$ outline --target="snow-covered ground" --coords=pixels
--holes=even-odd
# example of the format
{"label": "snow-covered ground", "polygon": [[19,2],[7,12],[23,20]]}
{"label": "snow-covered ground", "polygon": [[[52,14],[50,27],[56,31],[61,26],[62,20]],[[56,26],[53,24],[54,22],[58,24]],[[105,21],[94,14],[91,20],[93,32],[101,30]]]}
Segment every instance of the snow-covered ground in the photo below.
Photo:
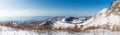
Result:
{"label": "snow-covered ground", "polygon": [[90,30],[86,32],[70,32],[57,30],[53,31],[48,31],[46,30],[42,31],[44,30],[40,31],[36,31],[36,30],[31,31],[21,30],[17,30],[13,28],[8,27],[0,26],[0,35],[119,35],[120,33],[120,32],[114,32],[107,30],[98,29],[94,30]]}

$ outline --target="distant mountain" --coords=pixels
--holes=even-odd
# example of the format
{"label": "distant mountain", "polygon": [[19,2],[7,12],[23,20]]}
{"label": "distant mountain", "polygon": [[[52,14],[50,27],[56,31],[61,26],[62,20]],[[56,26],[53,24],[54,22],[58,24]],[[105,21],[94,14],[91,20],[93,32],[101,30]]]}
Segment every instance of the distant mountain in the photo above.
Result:
{"label": "distant mountain", "polygon": [[[45,20],[39,21],[32,20],[28,21],[10,21],[0,22],[1,27],[2,26],[6,26],[15,28],[19,28],[18,27],[22,29],[27,29],[31,28],[34,29],[34,28],[41,30],[39,29],[43,29],[38,26],[40,26],[49,28],[54,29],[64,29],[69,28],[73,29],[76,28],[76,24],[78,24],[85,23],[83,22],[87,20],[82,18],[76,17],[69,17],[63,16],[65,17],[60,16],[62,17],[58,17],[50,18]],[[37,27],[38,28],[36,28],[36,27]]]}
{"label": "distant mountain", "polygon": [[39,25],[45,25],[43,26],[51,27],[55,29],[64,29],[69,27],[74,28],[75,28],[76,25],[74,24],[79,24],[84,22],[86,20],[81,18],[75,17],[56,17],[51,19],[46,20],[42,23]]}

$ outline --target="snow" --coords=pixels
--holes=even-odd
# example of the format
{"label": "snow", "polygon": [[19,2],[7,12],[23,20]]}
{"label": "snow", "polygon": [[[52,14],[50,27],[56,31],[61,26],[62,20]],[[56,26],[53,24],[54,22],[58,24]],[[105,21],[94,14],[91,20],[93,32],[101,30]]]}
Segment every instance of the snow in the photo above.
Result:
{"label": "snow", "polygon": [[89,30],[90,32],[86,34],[87,33],[82,33],[85,35],[89,35],[87,34],[92,35],[119,35],[120,33],[120,32],[114,32],[107,30],[100,29],[97,29],[93,30]]}
{"label": "snow", "polygon": [[0,35],[39,35],[37,33],[28,31],[2,31],[1,30]]}
{"label": "snow", "polygon": [[84,21],[81,19],[76,19],[71,22],[73,23],[80,23]]}
{"label": "snow", "polygon": [[[97,26],[105,24],[107,21],[108,23],[108,21],[105,16],[107,15],[105,14],[107,10],[107,8],[105,8],[102,10],[90,19],[81,24],[77,24],[80,26],[81,25],[84,25],[83,29],[91,26]],[[80,27],[80,28],[81,28],[82,27]]]}
{"label": "snow", "polygon": [[[85,26],[81,29],[85,29],[89,27],[96,27],[104,25],[108,25],[110,27],[107,27],[111,30],[115,28],[115,27],[119,27],[120,23],[120,15],[117,14],[120,14],[118,10],[118,12],[116,12],[112,9],[109,9],[105,8],[99,12],[94,16],[90,19],[85,22],[86,23],[78,24],[80,26],[80,25],[84,25]],[[116,2],[111,5],[113,5],[119,2]],[[112,12],[112,10],[113,10],[113,11]],[[81,28],[82,27],[80,27],[80,28]]]}
{"label": "snow", "polygon": [[0,26],[0,29],[4,29],[5,30],[0,30],[0,35],[89,35],[87,34],[92,35],[96,35],[94,34],[99,35],[119,35],[120,33],[120,32],[114,32],[107,30],[95,29],[97,30],[87,30],[90,32],[74,32],[60,31],[49,31],[45,30],[43,31],[39,31],[39,32],[35,30],[31,31],[21,30],[16,30],[13,28],[8,27]]}
{"label": "snow", "polygon": [[15,29],[8,27],[0,26],[0,31],[11,31]]}
{"label": "snow", "polygon": [[58,29],[61,28],[65,29],[66,28],[70,28],[68,27],[73,28],[76,26],[74,24],[64,23],[63,23],[59,21],[57,22],[53,25],[53,26]]}
{"label": "snow", "polygon": [[27,31],[21,30],[16,30],[13,28],[2,26],[0,26],[0,35],[34,35],[32,34],[37,35],[39,35],[34,32]]}
{"label": "snow", "polygon": [[74,28],[75,26],[75,24],[66,23],[64,20],[66,19],[63,19],[60,21],[55,22],[52,26],[53,26],[53,29],[59,29],[62,28],[60,29],[70,28]]}
{"label": "snow", "polygon": [[106,25],[110,25],[111,26],[120,24],[120,16],[119,15],[115,15],[111,13],[111,15],[110,13],[108,17],[107,15],[107,8],[104,9],[98,13],[97,14],[97,15],[93,17],[89,20],[82,24],[86,26],[83,28],[86,28],[91,26],[95,26],[95,27],[106,24]]}

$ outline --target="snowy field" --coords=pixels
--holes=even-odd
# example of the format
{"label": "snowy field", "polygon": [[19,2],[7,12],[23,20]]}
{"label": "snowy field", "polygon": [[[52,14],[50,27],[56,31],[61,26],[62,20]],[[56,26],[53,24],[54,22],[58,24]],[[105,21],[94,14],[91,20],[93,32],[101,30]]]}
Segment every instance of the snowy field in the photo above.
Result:
{"label": "snowy field", "polygon": [[32,31],[20,30],[16,30],[16,29],[2,26],[0,26],[0,35],[119,35],[120,33],[120,32],[114,32],[106,30],[97,29],[95,30],[91,30],[84,32],[75,32],[61,31],[57,31],[59,30],[53,31],[48,31],[46,30],[42,31],[44,30],[34,31],[36,30]]}

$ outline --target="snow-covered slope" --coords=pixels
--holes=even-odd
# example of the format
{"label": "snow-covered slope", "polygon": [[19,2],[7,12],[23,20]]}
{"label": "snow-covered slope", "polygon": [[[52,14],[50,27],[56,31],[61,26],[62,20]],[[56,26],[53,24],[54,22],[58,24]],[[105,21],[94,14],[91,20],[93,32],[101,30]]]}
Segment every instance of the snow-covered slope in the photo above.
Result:
{"label": "snow-covered slope", "polygon": [[120,30],[119,26],[120,28],[120,1],[115,1],[117,2],[113,2],[111,6],[109,7],[111,8],[106,8],[97,13],[97,14],[88,20],[84,23],[82,24],[77,24],[79,25],[83,25],[85,26],[81,29],[88,29],[92,27],[93,28],[99,28],[112,30],[116,31]]}

